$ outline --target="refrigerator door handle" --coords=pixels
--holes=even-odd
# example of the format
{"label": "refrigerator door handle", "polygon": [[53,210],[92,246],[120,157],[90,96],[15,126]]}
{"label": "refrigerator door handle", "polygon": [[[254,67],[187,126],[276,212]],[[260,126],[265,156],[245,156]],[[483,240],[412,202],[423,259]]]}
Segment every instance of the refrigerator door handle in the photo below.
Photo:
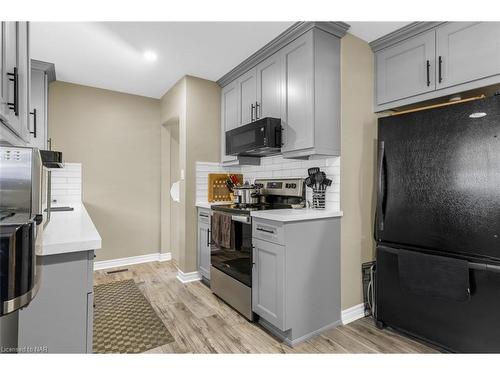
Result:
{"label": "refrigerator door handle", "polygon": [[469,262],[468,265],[469,269],[480,270],[493,272],[498,273],[500,273],[500,266],[490,264],[478,263]]}
{"label": "refrigerator door handle", "polygon": [[377,204],[378,204],[377,211],[377,229],[381,231],[385,230],[384,229],[385,209],[384,201],[385,202],[386,187],[385,186],[385,169],[384,171],[385,163],[385,152],[384,141],[379,141],[379,155],[378,162],[379,160],[378,171],[378,181]]}

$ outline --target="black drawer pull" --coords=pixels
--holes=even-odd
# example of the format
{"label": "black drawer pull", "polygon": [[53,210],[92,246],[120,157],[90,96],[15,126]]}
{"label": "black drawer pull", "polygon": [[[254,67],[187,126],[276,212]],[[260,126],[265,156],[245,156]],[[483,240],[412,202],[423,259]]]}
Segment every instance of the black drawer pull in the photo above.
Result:
{"label": "black drawer pull", "polygon": [[272,230],[268,230],[261,228],[257,227],[256,230],[259,231],[265,232],[268,233],[273,234],[276,233]]}

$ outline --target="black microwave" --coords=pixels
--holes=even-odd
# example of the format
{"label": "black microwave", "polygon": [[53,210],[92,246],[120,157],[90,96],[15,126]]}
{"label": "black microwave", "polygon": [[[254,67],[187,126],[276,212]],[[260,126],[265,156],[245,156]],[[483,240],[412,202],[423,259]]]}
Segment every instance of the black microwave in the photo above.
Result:
{"label": "black microwave", "polygon": [[281,119],[275,118],[267,117],[239,127],[226,132],[226,155],[233,155],[261,157],[280,153],[282,144],[282,134]]}

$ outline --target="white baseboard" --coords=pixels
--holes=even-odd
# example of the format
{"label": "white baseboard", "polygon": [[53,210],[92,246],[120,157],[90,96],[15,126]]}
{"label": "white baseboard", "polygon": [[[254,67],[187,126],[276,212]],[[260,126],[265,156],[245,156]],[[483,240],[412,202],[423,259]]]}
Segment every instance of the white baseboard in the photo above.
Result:
{"label": "white baseboard", "polygon": [[184,273],[184,272],[178,269],[177,277],[176,278],[183,283],[188,283],[196,281],[200,281],[202,279],[201,274],[197,271]]}
{"label": "white baseboard", "polygon": [[362,303],[357,305],[356,305],[344,310],[342,310],[341,314],[342,324],[345,325],[364,317],[364,304]]}
{"label": "white baseboard", "polygon": [[158,261],[166,261],[171,260],[171,253],[153,253],[149,254],[137,256],[101,261],[94,262],[94,270],[99,270],[117,267],[121,267],[136,264]]}

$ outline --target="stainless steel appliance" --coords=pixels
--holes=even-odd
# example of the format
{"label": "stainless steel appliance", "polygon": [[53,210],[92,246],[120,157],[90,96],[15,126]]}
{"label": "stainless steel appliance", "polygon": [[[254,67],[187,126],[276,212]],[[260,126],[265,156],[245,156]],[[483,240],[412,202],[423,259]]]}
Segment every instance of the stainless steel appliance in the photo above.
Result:
{"label": "stainless steel appliance", "polygon": [[240,205],[250,205],[259,203],[259,200],[261,191],[260,187],[253,184],[246,183],[242,185],[236,185],[232,187],[234,198],[234,203]]}
{"label": "stainless steel appliance", "polygon": [[43,192],[44,185],[42,163],[39,151],[32,148],[10,147],[1,146],[0,151],[0,233],[1,239],[0,262],[0,316],[11,313],[28,304],[37,292],[37,277],[36,254],[37,238],[40,233],[44,219],[43,212],[43,205],[47,202]]}
{"label": "stainless steel appliance", "polygon": [[[252,224],[251,211],[292,208],[292,205],[301,204],[305,201],[304,179],[257,179],[254,185],[260,188],[262,196],[261,202],[254,204],[237,205],[239,204],[217,205],[211,205],[212,215],[210,236],[211,258],[211,276],[210,285],[213,292],[248,319],[253,321],[254,317],[252,310],[252,269],[253,265],[252,254]],[[230,221],[230,232],[229,246],[224,246],[218,234],[223,229],[217,221],[222,216],[226,216],[225,222]]]}
{"label": "stainless steel appliance", "polygon": [[258,157],[266,156],[280,153],[282,144],[282,131],[281,120],[276,118],[266,117],[253,122],[228,131],[226,133],[226,155],[232,155]]}
{"label": "stainless steel appliance", "polygon": [[[37,257],[41,249],[43,227],[48,221],[48,215],[45,211],[50,201],[50,178],[39,150],[35,148],[0,146],[0,238],[1,242],[0,253],[0,316],[11,313],[28,304],[34,297],[38,289],[39,269]],[[60,153],[46,152],[49,161],[47,165],[54,167],[54,158],[61,159]]]}

